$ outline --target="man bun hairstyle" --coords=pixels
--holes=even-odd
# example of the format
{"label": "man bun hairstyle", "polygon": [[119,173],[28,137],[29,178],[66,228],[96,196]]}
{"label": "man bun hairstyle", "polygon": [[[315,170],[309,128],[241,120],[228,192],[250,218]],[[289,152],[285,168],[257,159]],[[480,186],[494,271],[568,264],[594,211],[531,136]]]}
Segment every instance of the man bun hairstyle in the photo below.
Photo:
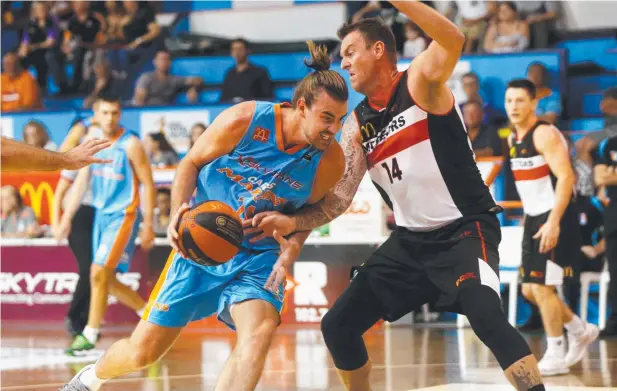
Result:
{"label": "man bun hairstyle", "polygon": [[309,52],[311,56],[310,59],[305,59],[304,64],[315,71],[306,76],[297,84],[292,101],[293,108],[295,108],[299,99],[303,98],[309,108],[317,95],[323,90],[334,99],[340,101],[347,101],[349,95],[347,85],[343,77],[337,72],[330,69],[331,61],[327,49],[324,45],[318,45],[311,41],[307,41]]}

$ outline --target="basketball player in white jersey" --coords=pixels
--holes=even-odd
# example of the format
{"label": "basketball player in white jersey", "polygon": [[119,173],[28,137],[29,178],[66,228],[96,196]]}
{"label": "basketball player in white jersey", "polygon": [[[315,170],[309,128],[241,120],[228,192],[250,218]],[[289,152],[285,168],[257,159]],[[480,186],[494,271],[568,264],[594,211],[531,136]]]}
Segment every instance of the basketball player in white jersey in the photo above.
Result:
{"label": "basketball player in white jersey", "polygon": [[461,54],[465,37],[454,24],[431,8],[419,2],[391,1],[395,6],[434,40],[426,50],[414,59],[407,70],[398,73],[394,35],[380,19],[365,19],[340,28],[342,68],[349,73],[352,88],[368,97],[356,107],[343,127],[341,143],[346,159],[346,173],[332,191],[321,201],[289,216],[268,212],[261,213],[245,223],[249,232],[263,229],[262,237],[275,228],[282,234],[319,227],[344,213],[350,205],[360,183],[367,171],[386,202],[394,211],[397,228],[390,237],[359,269],[349,286],[321,321],[323,336],[342,381],[348,390],[368,391],[371,366],[361,335],[380,319],[393,321],[429,302],[441,309],[464,313],[478,337],[491,349],[510,382],[519,390],[544,390],[536,360],[522,337],[508,322],[501,308],[499,279],[498,275],[500,228],[495,214],[502,210],[495,203],[478,170],[458,105],[446,84]]}
{"label": "basketball player in white jersey", "polygon": [[[537,102],[535,85],[526,79],[518,79],[510,82],[506,90],[505,105],[508,116],[515,130],[509,140],[511,166],[516,186],[522,202],[525,215],[522,255],[523,295],[539,308],[547,338],[547,350],[539,365],[541,374],[547,376],[569,373],[569,367],[581,360],[588,345],[598,337],[599,331],[596,326],[581,320],[557,295],[554,287],[562,285],[564,277],[574,277],[573,269],[581,244],[578,216],[573,199],[575,180],[566,140],[556,127],[540,120],[535,114]],[[564,325],[568,332],[569,347],[566,355],[563,331]]]}

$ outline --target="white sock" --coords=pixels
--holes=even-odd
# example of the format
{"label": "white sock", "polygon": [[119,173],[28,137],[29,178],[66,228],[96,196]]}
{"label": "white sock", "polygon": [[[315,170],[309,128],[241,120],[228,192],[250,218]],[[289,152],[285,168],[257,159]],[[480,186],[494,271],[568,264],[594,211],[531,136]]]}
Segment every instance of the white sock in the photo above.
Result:
{"label": "white sock", "polygon": [[91,391],[97,391],[103,384],[108,379],[101,379],[96,376],[95,370],[96,364],[94,364],[82,372],[78,379]]}
{"label": "white sock", "polygon": [[565,340],[563,334],[562,336],[556,337],[548,337],[547,335],[547,352],[552,352],[556,353],[560,356],[563,356],[565,353]]}
{"label": "white sock", "polygon": [[94,344],[96,343],[98,339],[99,329],[92,328],[88,326],[86,326],[83,331],[82,333],[85,338],[91,343]]}
{"label": "white sock", "polygon": [[146,307],[145,305],[144,307],[136,311],[136,314],[141,318],[143,315],[145,311]]}
{"label": "white sock", "polygon": [[581,318],[574,314],[570,322],[564,324],[565,328],[571,333],[574,335],[582,335],[585,330],[585,323]]}

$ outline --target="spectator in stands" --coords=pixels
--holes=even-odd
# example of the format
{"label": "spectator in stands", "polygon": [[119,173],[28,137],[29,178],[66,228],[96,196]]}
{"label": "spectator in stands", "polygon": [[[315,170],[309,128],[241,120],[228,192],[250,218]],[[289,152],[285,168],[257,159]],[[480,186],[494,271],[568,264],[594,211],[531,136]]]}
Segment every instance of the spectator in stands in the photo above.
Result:
{"label": "spectator in stands", "polygon": [[470,100],[463,105],[463,117],[467,132],[471,142],[473,150],[476,156],[480,157],[501,156],[502,152],[501,142],[497,134],[496,129],[483,123],[484,113],[482,103],[478,101]]}
{"label": "spectator in stands", "polygon": [[47,89],[47,83],[48,71],[51,71],[54,80],[62,93],[68,92],[68,88],[64,71],[58,43],[60,38],[58,27],[48,12],[47,5],[43,2],[35,2],[32,6],[31,12],[32,16],[23,34],[18,53],[24,60],[24,64],[26,69],[30,66],[34,66],[36,70],[38,83],[44,93]]}
{"label": "spectator in stands", "polygon": [[488,102],[485,102],[481,95],[480,86],[480,80],[477,74],[473,72],[468,72],[462,76],[463,89],[467,97],[467,101],[474,101],[482,103],[484,115],[483,123],[487,125],[498,125],[505,121],[505,117],[502,111],[498,109]]}
{"label": "spectator in stands", "polygon": [[560,94],[553,91],[547,86],[548,72],[546,68],[542,63],[534,62],[528,66],[527,75],[527,79],[531,81],[536,87],[536,98],[538,99],[538,103],[536,113],[539,118],[552,124],[556,124],[557,119],[561,115],[562,109]]}
{"label": "spectator in stands", "polygon": [[148,6],[140,7],[139,2],[135,1],[123,1],[124,8],[126,11],[126,16],[123,22],[123,36],[127,44],[129,63],[135,63],[144,50],[149,48],[160,34],[160,28],[155,19],[155,12]]}
{"label": "spectator in stands", "polygon": [[92,12],[89,1],[77,1],[72,3],[73,11],[73,15],[69,21],[65,36],[63,43],[63,50],[66,55],[72,57],[73,67],[73,80],[70,86],[72,91],[77,91],[86,92],[86,86],[83,82],[84,78],[84,68],[87,58],[102,57],[103,53],[102,49],[96,49],[94,45],[103,41],[103,32],[107,29],[105,20],[102,15],[97,12]]}
{"label": "spectator in stands", "polygon": [[454,1],[450,1],[447,9],[444,14],[450,19],[454,20],[466,37],[465,44],[463,48],[463,53],[471,53],[477,51],[479,44],[486,32],[488,24],[488,20],[492,17],[491,7],[487,1],[481,0],[470,1],[468,0],[458,0]]}
{"label": "spectator in stands", "polygon": [[107,29],[105,33],[108,42],[119,42],[124,41],[124,36],[123,27],[126,16],[124,8],[115,0],[105,0],[106,16],[106,21]]}
{"label": "spectator in stands", "polygon": [[517,7],[515,3],[511,1],[500,2],[498,12],[495,20],[491,22],[486,35],[484,43],[484,48],[486,52],[493,53],[505,53],[520,52],[526,49],[529,45],[529,27],[526,22],[520,19],[517,12]]}
{"label": "spectator in stands", "polygon": [[86,89],[92,92],[85,99],[83,103],[84,108],[91,108],[93,104],[99,96],[107,95],[108,96],[120,96],[123,90],[123,83],[124,79],[120,78],[116,73],[112,71],[111,64],[106,58],[99,58],[94,65],[94,69],[95,81],[88,81]]}
{"label": "spectator in stands", "polygon": [[202,123],[197,123],[191,128],[190,133],[190,147],[192,147],[200,136],[206,131],[207,127],[208,126]]}
{"label": "spectator in stands", "polygon": [[548,48],[550,41],[550,35],[555,31],[556,23],[558,19],[560,10],[560,6],[558,1],[529,1],[516,1],[518,9],[521,18],[526,21],[529,26],[531,34],[531,47],[537,49]]}
{"label": "spectator in stands", "polygon": [[23,138],[25,143],[34,147],[41,148],[52,151],[57,151],[57,145],[51,140],[46,128],[41,122],[34,120],[30,120],[25,126],[23,130]]}
{"label": "spectator in stands", "polygon": [[25,206],[18,190],[12,186],[8,185],[1,188],[1,234],[2,238],[33,238],[42,236],[42,230],[38,223],[36,216],[32,208]]}
{"label": "spectator in stands", "polygon": [[419,54],[426,49],[426,41],[423,33],[421,29],[416,25],[410,21],[405,25],[405,36],[406,40],[403,47],[403,57],[415,57]]}
{"label": "spectator in stands", "polygon": [[235,67],[229,69],[225,76],[222,91],[221,101],[227,101],[240,102],[238,101],[257,99],[268,100],[273,98],[273,91],[272,82],[266,69],[260,66],[256,66],[248,60],[249,50],[248,42],[243,39],[235,39],[231,44],[231,55],[236,62]]}
{"label": "spectator in stands", "polygon": [[12,52],[8,52],[4,56],[2,60],[3,71],[1,75],[1,83],[0,87],[1,101],[1,112],[7,112],[42,108],[41,96],[39,87],[30,73],[21,67],[20,60],[16,53]]}
{"label": "spectator in stands", "polygon": [[168,225],[169,225],[171,208],[171,192],[169,188],[158,188],[157,191],[154,219],[153,227],[156,237],[166,237]]}
{"label": "spectator in stands", "polygon": [[197,101],[197,89],[203,85],[203,80],[199,77],[189,77],[170,75],[171,63],[171,56],[169,52],[162,50],[157,52],[153,61],[155,69],[154,71],[142,74],[137,81],[135,92],[133,99],[133,104],[141,106],[146,105],[170,105],[174,103],[177,95],[186,88],[190,89],[187,94],[190,103]]}
{"label": "spectator in stands", "polygon": [[617,87],[613,87],[606,90],[603,95],[603,98],[600,104],[600,109],[604,115],[604,126],[607,137],[617,137]]}
{"label": "spectator in stands", "polygon": [[73,10],[72,1],[53,1],[50,5],[50,12],[54,20],[57,24],[60,30],[65,30],[68,28],[68,24],[74,13]]}
{"label": "spectator in stands", "polygon": [[151,165],[157,167],[168,167],[177,165],[179,160],[178,155],[165,136],[162,132],[148,134],[148,142],[146,147]]}

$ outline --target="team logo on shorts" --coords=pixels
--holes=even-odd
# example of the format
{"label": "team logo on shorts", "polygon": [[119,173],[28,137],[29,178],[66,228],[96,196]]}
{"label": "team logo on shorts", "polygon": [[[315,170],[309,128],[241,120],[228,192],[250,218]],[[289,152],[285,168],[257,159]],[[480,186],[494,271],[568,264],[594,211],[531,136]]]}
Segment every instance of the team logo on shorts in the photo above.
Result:
{"label": "team logo on shorts", "polygon": [[169,305],[156,302],[153,305],[153,307],[160,311],[165,312],[167,312],[169,309]]}
{"label": "team logo on shorts", "polygon": [[544,272],[536,271],[531,271],[530,273],[530,277],[533,278],[543,278],[544,276]]}
{"label": "team logo on shorts", "polygon": [[462,282],[471,278],[477,278],[476,274],[473,272],[469,272],[460,276],[456,282],[456,286],[458,287]]}

